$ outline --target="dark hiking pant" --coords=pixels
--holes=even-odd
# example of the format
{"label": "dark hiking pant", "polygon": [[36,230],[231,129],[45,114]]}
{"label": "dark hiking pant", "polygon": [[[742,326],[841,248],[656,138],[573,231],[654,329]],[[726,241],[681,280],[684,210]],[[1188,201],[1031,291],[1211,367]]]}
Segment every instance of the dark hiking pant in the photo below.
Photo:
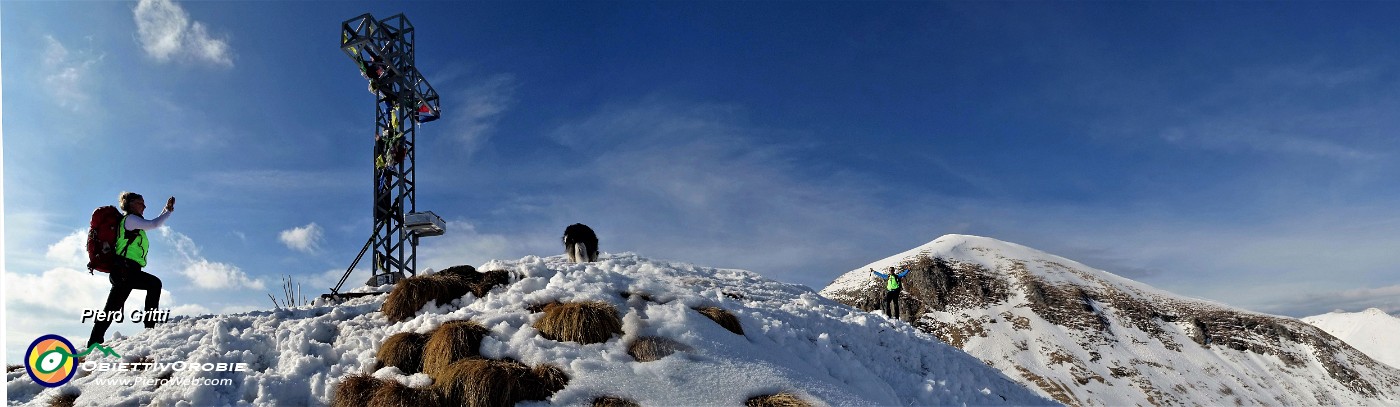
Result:
{"label": "dark hiking pant", "polygon": [[902,289],[897,289],[893,290],[887,290],[885,294],[884,300],[882,303],[882,310],[886,315],[896,319],[900,318],[899,303],[899,295]]}
{"label": "dark hiking pant", "polygon": [[[133,262],[128,262],[124,268],[109,274],[109,280],[112,285],[103,310],[108,312],[123,310],[124,304],[133,289],[146,290],[145,310],[152,311],[157,310],[162,283],[158,277],[143,271]],[[89,339],[89,345],[104,342],[105,334],[112,321],[96,321]],[[152,321],[145,321],[145,328],[153,328],[156,323]]]}

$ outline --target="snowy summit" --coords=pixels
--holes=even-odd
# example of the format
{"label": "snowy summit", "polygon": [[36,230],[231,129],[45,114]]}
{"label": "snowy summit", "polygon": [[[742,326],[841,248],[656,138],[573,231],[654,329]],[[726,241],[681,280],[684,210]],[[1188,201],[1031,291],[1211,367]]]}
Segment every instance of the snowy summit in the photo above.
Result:
{"label": "snowy summit", "polygon": [[1400,405],[1400,371],[1377,361],[1316,328],[1297,320],[1238,309],[1223,304],[1179,296],[1074,261],[1020,245],[978,236],[950,235],[846,273],[822,290],[824,296],[864,309],[874,309],[885,287],[869,271],[893,267],[909,267],[900,303],[908,320],[915,326],[980,359],[1045,396],[1070,405]]}
{"label": "snowy summit", "polygon": [[1400,369],[1400,340],[1400,318],[1389,315],[1376,307],[1360,312],[1350,313],[1338,311],[1326,314],[1303,318],[1303,321],[1313,325],[1344,341],[1378,361]]}
{"label": "snowy summit", "polygon": [[[597,263],[572,264],[559,256],[488,262],[480,270],[505,270],[513,276],[510,282],[478,297],[471,293],[439,306],[431,302],[402,322],[390,322],[380,310],[387,296],[377,295],[331,304],[236,314],[177,318],[168,324],[108,343],[121,358],[94,356],[89,362],[154,362],[154,368],[132,371],[79,372],[76,378],[60,388],[43,389],[19,371],[7,374],[10,402],[41,406],[66,399],[80,405],[328,405],[349,376],[367,376],[427,392],[440,385],[426,373],[407,374],[395,365],[377,368],[376,352],[390,336],[404,332],[429,333],[449,322],[469,320],[487,329],[478,349],[482,358],[514,360],[529,366],[555,366],[568,377],[567,385],[540,401],[526,401],[525,405],[587,405],[607,396],[644,405],[742,405],[752,397],[786,393],[812,405],[1043,405],[1053,404],[967,354],[907,325],[831,301],[803,286],[776,282],[744,270],[720,269],[648,259],[635,254],[606,255]],[[540,305],[589,301],[613,306],[621,320],[622,333],[592,344],[546,339],[534,325],[541,320]],[[680,351],[645,363],[629,354],[628,345],[643,337],[661,337],[677,343]],[[247,372],[174,371],[170,363],[246,363]],[[715,306],[736,315],[743,334],[732,332],[696,310]]]}

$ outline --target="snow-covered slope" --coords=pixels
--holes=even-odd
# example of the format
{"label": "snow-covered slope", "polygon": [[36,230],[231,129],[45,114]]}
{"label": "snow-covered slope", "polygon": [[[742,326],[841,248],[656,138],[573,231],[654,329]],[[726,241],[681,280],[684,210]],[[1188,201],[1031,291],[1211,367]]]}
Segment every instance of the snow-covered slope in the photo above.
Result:
{"label": "snow-covered slope", "polygon": [[[391,334],[409,331],[424,333],[450,320],[471,319],[491,330],[481,346],[483,356],[514,359],[530,365],[553,364],[572,377],[566,387],[541,404],[584,405],[603,395],[627,398],[645,405],[743,405],[747,397],[784,391],[831,405],[1039,405],[1054,404],[972,357],[906,325],[836,303],[803,286],[773,282],[748,271],[710,268],[652,260],[628,252],[588,264],[569,264],[560,256],[489,262],[481,270],[509,270],[520,278],[479,298],[469,294],[441,308],[429,305],[413,319],[390,324],[379,311],[384,296],[360,298],[343,304],[178,319],[168,324],[108,343],[127,361],[210,363],[247,363],[251,371],[216,373],[155,368],[143,371],[90,373],[56,389],[42,389],[21,371],[8,374],[7,390],[12,402],[43,406],[61,393],[78,394],[76,405],[323,405],[330,401],[341,379],[361,371],[417,387],[430,386],[432,379],[423,373],[405,377],[394,366],[372,371],[377,347]],[[622,311],[624,334],[603,343],[586,345],[543,339],[531,324],[542,316],[528,308],[554,301],[604,301]],[[625,344],[639,335],[668,337],[692,349],[644,364],[628,355]],[[745,335],[731,333],[691,308],[712,305],[732,311],[740,321]],[[164,378],[176,380],[170,384],[112,385],[110,381]],[[196,386],[177,384],[182,380],[228,378],[232,383]]]}
{"label": "snow-covered slope", "polygon": [[1183,297],[1027,247],[984,237],[949,235],[842,275],[820,292],[825,296],[864,309],[877,309],[882,287],[867,270],[910,265],[902,303],[913,324],[995,367],[1052,399],[1075,405],[1400,405],[1400,371],[1380,363],[1316,328],[1298,320],[1250,312],[1217,303]]}
{"label": "snow-covered slope", "polygon": [[1400,318],[1389,315],[1380,309],[1372,308],[1364,311],[1352,313],[1336,312],[1304,318],[1302,320],[1317,327],[1342,340],[1376,360],[1400,369]]}

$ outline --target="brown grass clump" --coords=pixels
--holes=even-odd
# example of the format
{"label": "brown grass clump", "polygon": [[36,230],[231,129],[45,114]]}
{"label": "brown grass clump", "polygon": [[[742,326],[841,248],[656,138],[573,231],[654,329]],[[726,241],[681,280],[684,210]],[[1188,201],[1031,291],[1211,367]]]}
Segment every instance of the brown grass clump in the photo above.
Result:
{"label": "brown grass clump", "polygon": [[410,375],[421,372],[423,366],[422,359],[428,336],[420,333],[412,332],[403,332],[391,336],[379,347],[376,357],[378,365],[375,369],[390,366],[396,366],[404,375]]}
{"label": "brown grass clump", "polygon": [[442,405],[440,395],[432,388],[413,388],[396,381],[390,380],[385,382],[375,390],[365,407],[421,407]]}
{"label": "brown grass clump", "polygon": [[552,395],[567,386],[570,379],[562,369],[552,365],[545,364],[534,367],[528,374],[523,377],[514,397],[517,401],[526,400],[545,400]]}
{"label": "brown grass clump", "polygon": [[545,315],[534,324],[544,338],[560,341],[569,341],[589,344],[606,342],[614,335],[622,335],[622,322],[616,309],[606,302],[579,302],[548,306],[543,310]]}
{"label": "brown grass clump", "polygon": [[450,364],[459,360],[480,355],[479,348],[482,340],[489,332],[486,328],[473,321],[467,320],[446,322],[433,331],[425,346],[422,359],[422,372],[426,373],[435,378],[440,377]]}
{"label": "brown grass clump", "polygon": [[690,347],[667,338],[651,336],[644,336],[638,338],[629,345],[627,353],[635,358],[638,362],[648,362],[658,360],[679,351],[689,351]]}
{"label": "brown grass clump", "polygon": [[592,402],[592,407],[641,407],[641,405],[634,401],[618,397],[610,396],[602,396],[595,398]]}
{"label": "brown grass clump", "polygon": [[491,270],[479,274],[480,276],[470,287],[472,293],[478,297],[484,297],[492,289],[497,286],[505,285],[509,284],[510,278],[509,272],[502,270]]}
{"label": "brown grass clump", "polygon": [[[442,277],[451,277],[459,279],[459,284],[465,285],[466,290],[478,297],[483,297],[495,287],[509,284],[510,278],[510,272],[503,270],[495,270],[480,272],[473,267],[464,265],[446,269],[435,275]],[[459,295],[453,299],[461,296]]]}
{"label": "brown grass clump", "polygon": [[48,404],[49,407],[73,407],[75,404],[79,394],[73,393],[63,392],[51,398]]}
{"label": "brown grass clump", "polygon": [[416,276],[399,281],[386,299],[380,311],[392,322],[397,322],[411,318],[430,301],[435,301],[437,305],[448,304],[469,292],[479,297],[485,296],[492,288],[510,283],[510,273],[501,269],[479,273],[472,266],[463,265],[449,268],[435,274]]}
{"label": "brown grass clump", "polygon": [[425,275],[406,278],[397,282],[381,307],[381,311],[390,322],[398,322],[411,318],[430,301],[434,301],[447,296],[452,288],[455,279],[449,278],[435,278],[436,275],[427,276]]}
{"label": "brown grass clump", "polygon": [[445,368],[435,377],[435,385],[441,393],[445,405],[459,405],[469,407],[486,407],[509,406],[518,401],[515,395],[522,379],[529,374],[529,369],[519,362],[511,362],[480,359],[467,359],[454,362]]}
{"label": "brown grass clump", "polygon": [[370,375],[361,373],[343,378],[336,389],[330,404],[331,407],[362,407],[367,406],[374,394],[385,382]]}
{"label": "brown grass clump", "polygon": [[694,309],[719,324],[726,329],[736,334],[744,335],[742,327],[738,319],[735,315],[728,311],[718,307],[702,307]]}
{"label": "brown grass clump", "polygon": [[745,407],[812,407],[812,404],[805,401],[795,395],[789,393],[784,392],[776,394],[756,396],[745,401]]}
{"label": "brown grass clump", "polygon": [[455,266],[442,270],[437,273],[439,275],[459,275],[468,276],[480,273],[472,266],[468,265],[458,265],[460,266]]}

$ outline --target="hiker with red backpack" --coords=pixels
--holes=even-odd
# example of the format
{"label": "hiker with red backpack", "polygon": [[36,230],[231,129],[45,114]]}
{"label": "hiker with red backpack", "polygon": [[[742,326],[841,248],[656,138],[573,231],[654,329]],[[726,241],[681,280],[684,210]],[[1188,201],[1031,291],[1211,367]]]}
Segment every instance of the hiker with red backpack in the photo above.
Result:
{"label": "hiker with red backpack", "polygon": [[872,269],[869,270],[874,276],[884,282],[886,290],[882,303],[882,311],[888,316],[899,320],[900,316],[899,297],[902,290],[902,280],[910,271],[907,267],[896,273],[896,267],[889,267],[888,273],[881,273]]}
{"label": "hiker with red backpack", "polygon": [[[89,269],[107,272],[112,285],[103,310],[108,313],[122,310],[125,302],[133,289],[146,290],[145,309],[148,313],[157,310],[162,283],[159,278],[142,270],[147,264],[146,258],[150,245],[145,231],[160,228],[173,212],[175,197],[169,197],[162,213],[154,219],[146,220],[144,216],[146,206],[143,196],[132,192],[123,192],[119,197],[119,204],[124,215],[118,213],[110,206],[99,208],[94,212],[88,241]],[[90,337],[88,346],[104,342],[105,333],[112,321],[97,318]],[[145,328],[154,328],[155,321],[146,320]]]}

